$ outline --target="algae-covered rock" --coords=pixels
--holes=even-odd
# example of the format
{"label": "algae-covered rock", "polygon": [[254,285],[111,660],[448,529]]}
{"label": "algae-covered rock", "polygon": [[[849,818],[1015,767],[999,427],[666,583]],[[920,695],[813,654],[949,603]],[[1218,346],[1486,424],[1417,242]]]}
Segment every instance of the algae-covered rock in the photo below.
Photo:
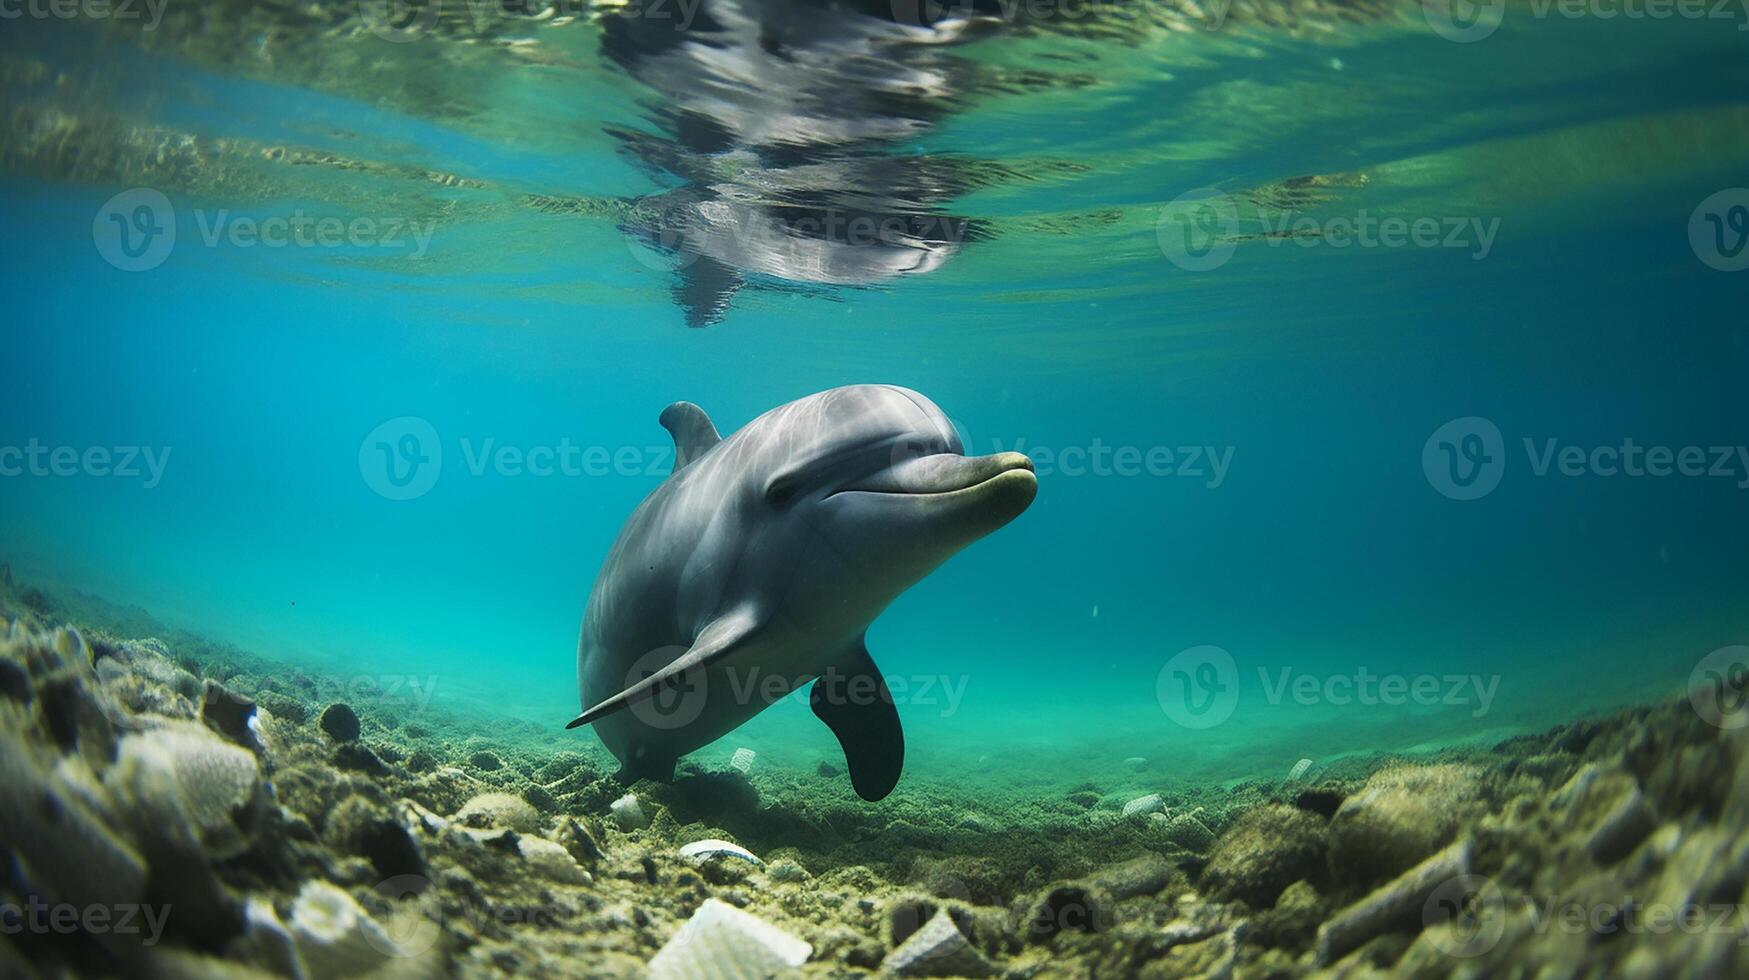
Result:
{"label": "algae-covered rock", "polygon": [[1286,805],[1268,804],[1246,812],[1218,842],[1200,881],[1211,896],[1223,901],[1240,900],[1257,909],[1269,908],[1286,887],[1299,879],[1322,880],[1326,845],[1326,823],[1315,815]]}
{"label": "algae-covered rock", "polygon": [[1463,822],[1477,812],[1481,790],[1478,770],[1470,766],[1443,764],[1431,766],[1397,766],[1375,773],[1360,791],[1345,799],[1330,822],[1330,870],[1340,880],[1365,885],[1396,876],[1452,841]]}
{"label": "algae-covered rock", "polygon": [[338,742],[349,742],[359,738],[362,730],[361,722],[354,709],[345,703],[337,702],[325,709],[320,718],[320,726],[327,735]]}
{"label": "algae-covered rock", "polygon": [[456,814],[454,818],[458,823],[478,829],[507,828],[523,833],[535,833],[540,823],[539,813],[522,798],[507,793],[489,792],[472,797]]}

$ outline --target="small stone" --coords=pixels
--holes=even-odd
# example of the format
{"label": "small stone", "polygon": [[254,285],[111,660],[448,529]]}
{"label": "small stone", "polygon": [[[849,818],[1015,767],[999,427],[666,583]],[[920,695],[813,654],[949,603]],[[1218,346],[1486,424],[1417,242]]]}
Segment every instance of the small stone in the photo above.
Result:
{"label": "small stone", "polygon": [[840,769],[829,762],[823,761],[819,763],[816,771],[818,776],[827,779],[833,779],[841,775]]}
{"label": "small stone", "polygon": [[341,702],[336,702],[328,707],[321,716],[319,724],[323,731],[336,741],[349,742],[356,740],[360,736],[362,728],[360,720],[352,708]]}
{"label": "small stone", "polygon": [[524,833],[535,833],[541,821],[536,810],[520,797],[500,792],[489,792],[473,797],[456,813],[455,820],[462,825],[479,829],[504,827]]}
{"label": "small stone", "polygon": [[987,977],[995,973],[990,964],[969,941],[946,909],[940,911],[887,957],[882,966],[884,972],[903,977]]}
{"label": "small stone", "polygon": [[619,828],[627,832],[644,829],[650,826],[651,820],[642,808],[640,800],[635,794],[628,794],[610,804],[610,810]]}
{"label": "small stone", "polygon": [[576,861],[566,848],[557,842],[529,834],[518,837],[518,848],[524,859],[538,872],[548,879],[563,883],[580,885],[592,882],[592,877]]}

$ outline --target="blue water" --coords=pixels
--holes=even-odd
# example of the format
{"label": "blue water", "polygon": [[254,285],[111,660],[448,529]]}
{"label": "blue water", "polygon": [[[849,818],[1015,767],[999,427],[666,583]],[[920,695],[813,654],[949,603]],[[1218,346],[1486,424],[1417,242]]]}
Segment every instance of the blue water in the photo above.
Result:
{"label": "blue water", "polygon": [[[1087,55],[1099,86],[969,99],[913,148],[1017,165],[1049,159],[1083,167],[971,191],[942,206],[993,226],[937,272],[872,285],[744,288],[718,323],[688,330],[661,257],[607,219],[527,210],[519,195],[630,197],[664,189],[599,135],[602,124],[651,127],[648,91],[595,61],[514,73],[471,62],[455,70],[494,80],[489,115],[445,100],[395,102],[345,69],[207,59],[104,34],[112,62],[63,40],[83,28],[35,25],[5,40],[8,66],[39,60],[69,73],[70,86],[8,88],[8,106],[60,106],[111,135],[136,127],[293,146],[479,178],[485,188],[444,188],[414,177],[234,162],[232,171],[95,178],[11,135],[0,193],[6,381],[0,388],[0,446],[147,447],[168,455],[161,479],[18,474],[0,479],[0,555],[23,578],[87,592],[335,678],[417,678],[448,709],[550,723],[554,745],[594,743],[559,727],[579,710],[574,672],[577,626],[595,573],[625,516],[666,475],[666,438],[655,418],[671,400],[699,402],[725,433],[770,407],[837,384],[888,381],[925,392],[962,426],[970,451],[1037,453],[1041,491],[1031,510],[906,593],[870,631],[868,646],[888,674],[947,686],[904,706],[915,778],[1052,782],[1146,755],[1183,778],[1231,779],[1356,752],[1417,750],[1537,729],[1598,709],[1680,693],[1700,657],[1749,636],[1749,463],[1720,476],[1537,475],[1525,445],[1735,447],[1747,444],[1746,276],[1706,266],[1688,240],[1690,213],[1712,193],[1749,184],[1748,35],[1727,24],[1516,21],[1481,45],[1447,44],[1408,18],[1309,41],[1267,31],[1191,37]],[[1191,188],[1218,186],[1240,200],[1244,231],[1259,230],[1252,191],[1304,174],[1349,174],[1297,214],[1498,218],[1492,248],[1345,248],[1245,238],[1218,270],[1187,272],[1162,255],[1155,227],[1162,205]],[[379,206],[442,216],[427,250],[203,245],[201,220],[293,214],[370,215]],[[176,206],[178,247],[157,269],[120,272],[93,248],[92,218],[118,190],[159,186]],[[1505,470],[1496,490],[1474,501],[1450,500],[1423,467],[1424,444],[1451,419],[1484,416],[1502,433]],[[443,462],[434,486],[412,500],[388,499],[360,444],[383,422],[407,416],[430,423]],[[1207,643],[1227,651],[1238,702],[1223,724],[1177,724],[1160,674],[1178,652]],[[754,746],[781,765],[810,766],[838,749],[801,704],[783,704],[703,754]],[[1070,473],[1060,457],[1099,446],[1212,450],[1229,461],[1222,476]],[[473,463],[485,445],[525,450],[566,444],[628,454],[618,472],[539,476]],[[1331,677],[1438,678],[1439,697],[1398,704],[1332,703]],[[995,38],[970,53],[998,65],[1048,41]],[[1315,698],[1271,697],[1283,670],[1315,679]],[[554,87],[580,78],[591,98],[559,98]]]}

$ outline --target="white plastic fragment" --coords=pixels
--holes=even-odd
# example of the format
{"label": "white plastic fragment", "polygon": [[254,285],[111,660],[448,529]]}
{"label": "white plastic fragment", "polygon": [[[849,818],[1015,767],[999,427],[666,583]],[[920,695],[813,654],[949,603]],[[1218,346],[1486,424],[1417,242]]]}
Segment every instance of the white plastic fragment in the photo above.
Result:
{"label": "white plastic fragment", "polygon": [[1313,764],[1313,760],[1306,758],[1301,758],[1292,768],[1288,776],[1288,781],[1296,781],[1304,777],[1311,768]]}
{"label": "white plastic fragment", "polygon": [[695,865],[703,864],[715,858],[724,857],[742,860],[757,865],[764,864],[761,860],[749,851],[731,842],[715,839],[707,839],[685,845],[680,849],[679,854],[683,859]]}
{"label": "white plastic fragment", "polygon": [[1131,801],[1125,805],[1122,812],[1124,817],[1129,818],[1143,816],[1162,811],[1164,807],[1164,800],[1159,794],[1151,794]]}
{"label": "white plastic fragment", "polygon": [[650,980],[761,980],[798,969],[813,955],[810,944],[754,916],[716,899],[707,900],[648,963]]}
{"label": "white plastic fragment", "polygon": [[731,767],[745,775],[749,774],[757,758],[757,752],[747,748],[740,748],[733,755],[730,763]]}

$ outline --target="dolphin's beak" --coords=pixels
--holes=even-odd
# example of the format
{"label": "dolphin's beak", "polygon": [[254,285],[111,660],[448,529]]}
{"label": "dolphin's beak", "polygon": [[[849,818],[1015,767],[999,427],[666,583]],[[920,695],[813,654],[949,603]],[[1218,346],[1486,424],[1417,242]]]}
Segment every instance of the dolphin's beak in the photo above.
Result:
{"label": "dolphin's beak", "polygon": [[915,496],[938,496],[977,490],[1001,478],[1016,488],[1027,484],[1036,493],[1036,476],[1031,458],[1017,452],[1003,452],[985,456],[969,457],[951,453],[936,454],[900,461],[872,476],[840,491]]}

